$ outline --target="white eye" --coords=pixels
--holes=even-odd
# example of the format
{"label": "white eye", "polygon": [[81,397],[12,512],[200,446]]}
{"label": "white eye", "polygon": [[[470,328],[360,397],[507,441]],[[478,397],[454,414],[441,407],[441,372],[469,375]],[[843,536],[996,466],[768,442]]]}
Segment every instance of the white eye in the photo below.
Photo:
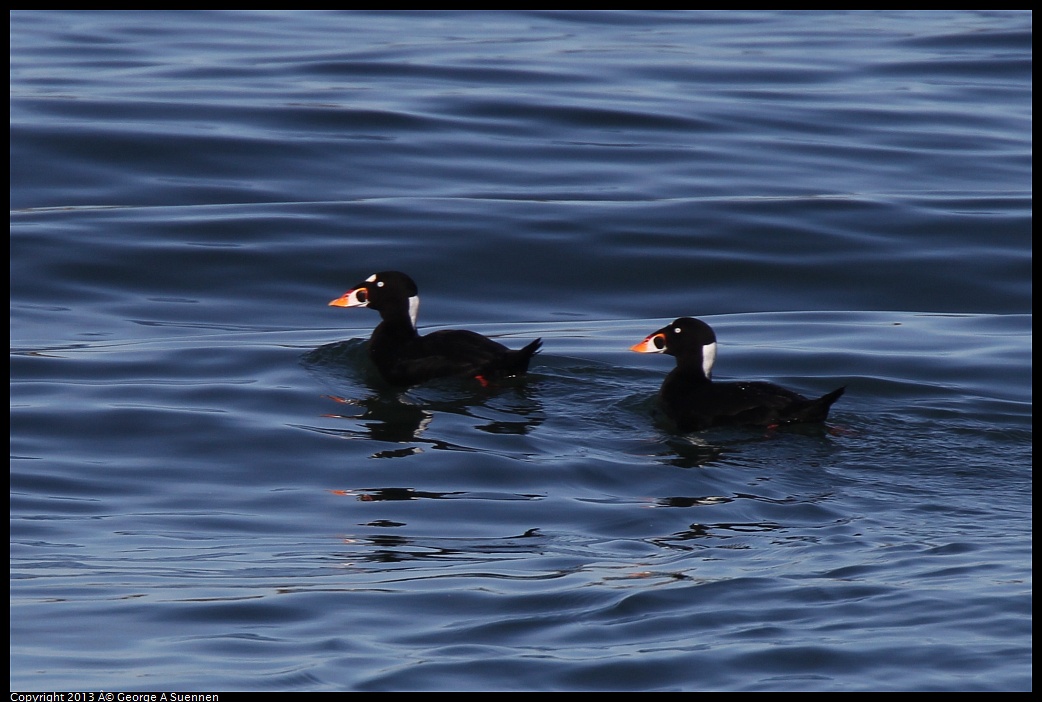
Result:
{"label": "white eye", "polygon": [[382,281],[378,281],[377,283],[377,287],[382,287],[384,286],[384,282]]}
{"label": "white eye", "polygon": [[677,327],[675,328],[674,329],[674,333],[679,334],[682,332],[681,328]]}

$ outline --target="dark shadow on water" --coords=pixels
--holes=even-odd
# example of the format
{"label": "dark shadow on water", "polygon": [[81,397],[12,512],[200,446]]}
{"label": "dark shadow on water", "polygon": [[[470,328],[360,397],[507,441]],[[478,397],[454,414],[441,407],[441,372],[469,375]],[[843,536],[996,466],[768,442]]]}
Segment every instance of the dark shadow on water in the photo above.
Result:
{"label": "dark shadow on water", "polygon": [[367,488],[348,491],[336,491],[340,494],[347,496],[356,496],[359,501],[366,502],[395,501],[405,501],[427,499],[511,500],[536,500],[543,499],[545,495],[533,494],[491,493],[483,493],[463,491],[455,491],[441,492],[418,490],[413,488],[393,487]]}
{"label": "dark shadow on water", "polygon": [[743,549],[752,547],[744,540],[746,535],[768,532],[777,532],[785,529],[780,523],[764,522],[730,523],[693,523],[686,529],[663,538],[653,539],[652,542],[667,548],[683,550],[692,550],[700,548],[718,548]]}
{"label": "dark shadow on water", "polygon": [[[310,430],[349,437],[366,438],[392,443],[420,440],[436,413],[447,413],[477,419],[473,428],[491,434],[523,435],[542,424],[544,419],[541,403],[537,400],[529,378],[511,378],[486,386],[473,379],[440,379],[412,388],[405,389],[388,385],[378,374],[367,357],[365,340],[352,339],[321,346],[301,356],[301,364],[324,384],[334,389],[326,397],[340,406],[341,411],[324,416],[349,421],[352,426],[341,428],[304,427]],[[436,439],[421,439],[435,448],[450,450],[478,450]],[[380,453],[379,457],[395,457],[415,452],[415,449],[404,448]]]}
{"label": "dark shadow on water", "polygon": [[346,560],[353,563],[390,564],[414,561],[443,560],[455,562],[483,562],[531,556],[540,552],[546,541],[538,529],[531,529],[521,534],[500,538],[462,538],[410,537],[393,534],[379,534],[353,539],[349,543],[357,549],[339,555]]}
{"label": "dark shadow on water", "polygon": [[820,424],[797,424],[774,428],[746,427],[724,427],[686,433],[677,432],[672,425],[652,410],[656,428],[663,432],[662,450],[658,454],[662,463],[682,468],[699,468],[729,463],[730,459],[737,458],[746,448],[777,440],[819,439],[822,443],[842,432],[828,425]]}

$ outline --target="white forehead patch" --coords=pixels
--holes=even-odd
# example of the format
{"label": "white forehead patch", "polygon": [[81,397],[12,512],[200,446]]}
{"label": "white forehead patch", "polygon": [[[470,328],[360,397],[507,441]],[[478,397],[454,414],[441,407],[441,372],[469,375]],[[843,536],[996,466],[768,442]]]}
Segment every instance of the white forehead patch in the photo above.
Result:
{"label": "white forehead patch", "polygon": [[715,359],[717,347],[717,344],[714,342],[703,346],[703,370],[706,378],[711,378],[711,374]]}
{"label": "white forehead patch", "polygon": [[372,275],[366,279],[366,282],[375,282],[377,277],[376,274]]}

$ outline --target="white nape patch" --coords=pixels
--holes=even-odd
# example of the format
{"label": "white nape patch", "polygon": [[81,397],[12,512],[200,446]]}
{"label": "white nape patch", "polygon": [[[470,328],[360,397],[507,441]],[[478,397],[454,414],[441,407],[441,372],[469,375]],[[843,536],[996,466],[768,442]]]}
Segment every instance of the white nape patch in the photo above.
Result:
{"label": "white nape patch", "polygon": [[377,277],[376,274],[374,274],[367,278],[365,282],[375,282]]}
{"label": "white nape patch", "polygon": [[703,346],[703,370],[706,378],[711,378],[712,369],[715,361],[717,346],[716,342],[714,342]]}
{"label": "white nape patch", "polygon": [[419,304],[420,302],[418,294],[409,298],[409,314],[413,327],[416,328],[418,316]]}

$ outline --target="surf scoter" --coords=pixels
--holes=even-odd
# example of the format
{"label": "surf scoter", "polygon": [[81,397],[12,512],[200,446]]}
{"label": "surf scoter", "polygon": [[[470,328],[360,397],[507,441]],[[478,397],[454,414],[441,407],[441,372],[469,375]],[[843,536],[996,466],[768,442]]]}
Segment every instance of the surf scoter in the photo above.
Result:
{"label": "surf scoter", "polygon": [[531,359],[543,343],[539,338],[516,351],[475,332],[463,330],[440,330],[421,336],[415,328],[419,302],[417,285],[408,275],[393,270],[374,274],[328,305],[342,307],[368,307],[380,313],[382,321],[375,329],[368,343],[369,356],[384,379],[394,385],[414,385],[437,378],[454,376],[473,377],[482,382],[526,373]]}
{"label": "surf scoter", "polygon": [[644,353],[663,353],[676,357],[676,366],[665,379],[658,397],[662,410],[682,432],[695,431],[714,426],[732,425],[776,426],[786,424],[824,422],[832,404],[846,391],[844,386],[819,398],[811,399],[772,383],[762,381],[712,382],[711,373],[716,354],[716,337],[712,327],[700,320],[684,316],[653,333],[632,347],[632,351]]}

